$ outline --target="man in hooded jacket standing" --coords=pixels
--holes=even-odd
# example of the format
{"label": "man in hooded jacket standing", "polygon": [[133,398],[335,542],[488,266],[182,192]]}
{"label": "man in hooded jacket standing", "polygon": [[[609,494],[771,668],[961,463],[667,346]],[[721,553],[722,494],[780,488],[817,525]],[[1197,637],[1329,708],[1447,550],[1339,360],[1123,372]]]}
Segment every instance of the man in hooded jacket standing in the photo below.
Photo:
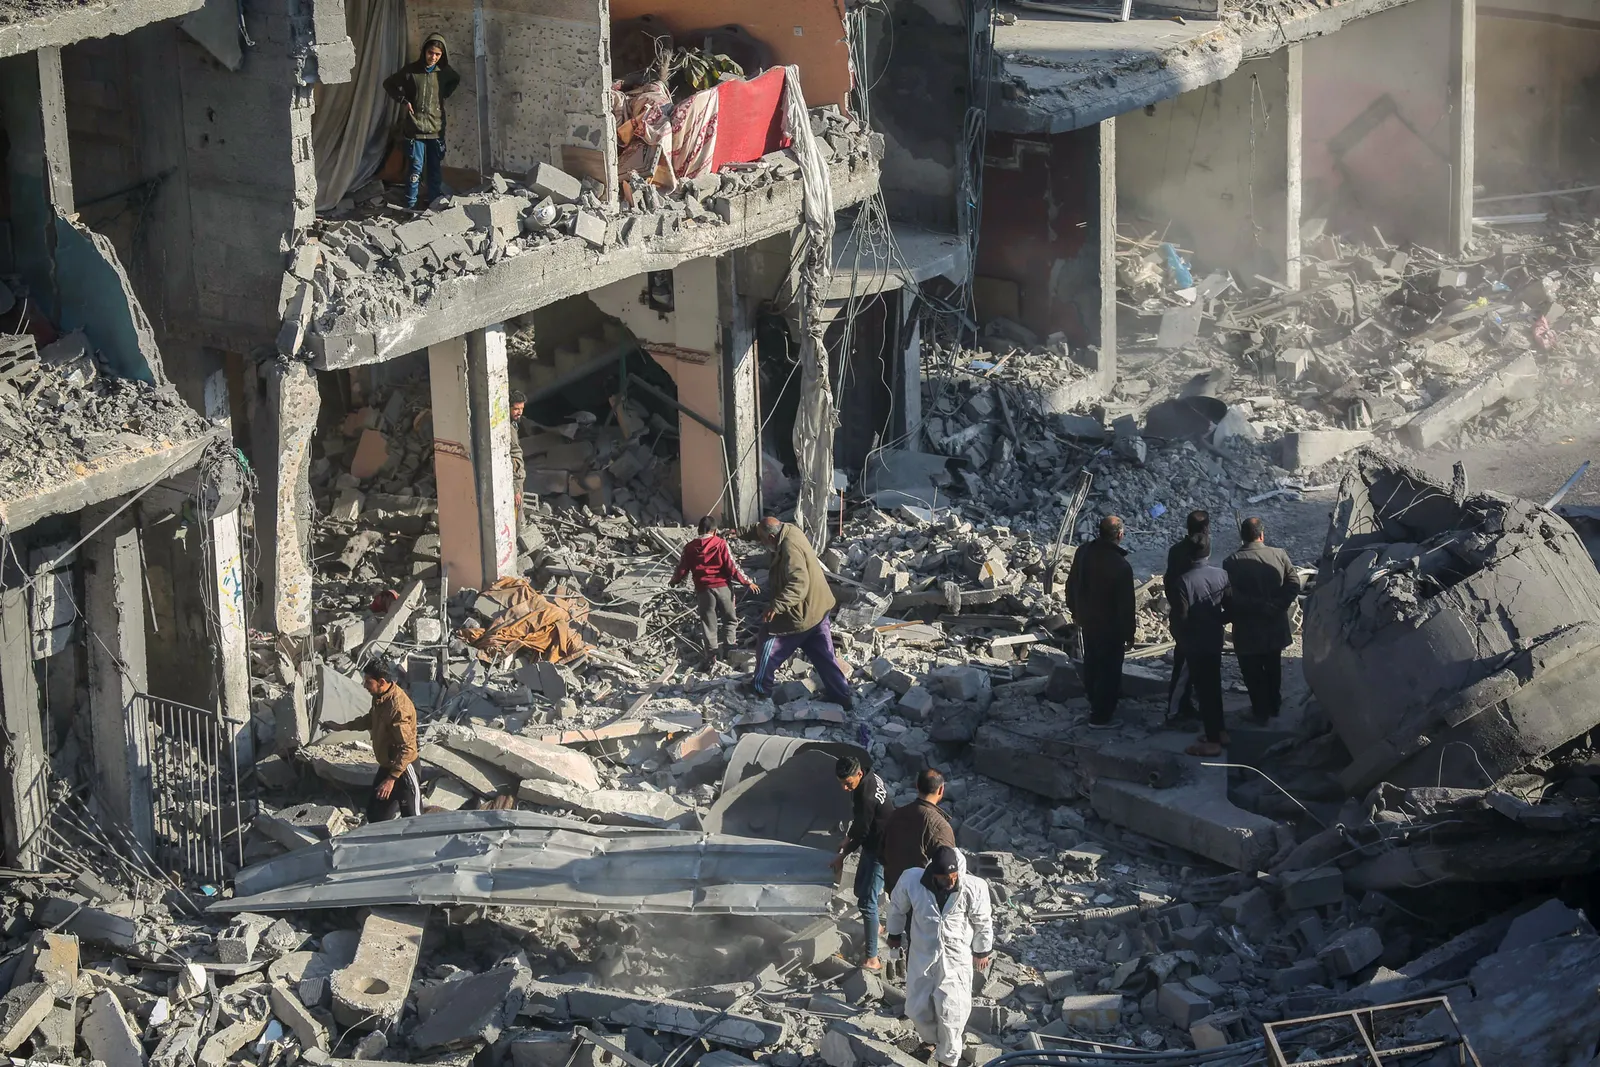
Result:
{"label": "man in hooded jacket standing", "polygon": [[424,40],[419,58],[388,77],[383,84],[385,92],[404,108],[397,130],[403,138],[408,170],[407,206],[414,209],[419,201],[419,185],[423,185],[423,205],[431,203],[442,192],[442,159],[446,145],[446,123],[443,103],[459,86],[461,76],[449,65],[447,45],[441,34],[433,33]]}
{"label": "man in hooded jacket standing", "polygon": [[960,851],[942,846],[924,869],[906,869],[893,889],[887,926],[889,946],[895,948],[907,941],[905,1015],[912,1021],[933,1061],[944,1067],[957,1067],[964,1049],[964,1032],[972,1007],[973,967],[983,972],[989,965],[994,942],[992,909],[987,881],[967,873]]}

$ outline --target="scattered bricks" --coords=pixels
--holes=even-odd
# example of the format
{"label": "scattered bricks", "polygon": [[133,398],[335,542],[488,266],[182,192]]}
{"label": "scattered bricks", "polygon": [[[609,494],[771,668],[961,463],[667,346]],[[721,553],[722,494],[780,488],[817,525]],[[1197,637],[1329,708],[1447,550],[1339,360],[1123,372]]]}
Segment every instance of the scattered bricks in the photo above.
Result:
{"label": "scattered bricks", "polygon": [[1302,955],[1309,956],[1315,955],[1325,944],[1325,934],[1320,921],[1314,913],[1302,917],[1293,923],[1290,929],[1296,942],[1302,947]]}
{"label": "scattered bricks", "polygon": [[417,251],[432,242],[436,235],[433,225],[432,219],[426,217],[402,224],[394,229],[394,236],[398,241],[403,252],[410,253]]}
{"label": "scattered bricks", "polygon": [[312,280],[322,256],[321,246],[315,242],[309,241],[297,247],[292,255],[289,273],[299,279],[308,282]]}
{"label": "scattered bricks", "polygon": [[296,951],[305,943],[308,935],[298,929],[286,919],[280,919],[271,923],[261,935],[259,947],[264,948],[274,958]]}
{"label": "scattered bricks", "polygon": [[463,207],[451,207],[432,216],[431,221],[436,239],[464,234],[474,228],[472,220]]}
{"label": "scattered bricks", "polygon": [[586,211],[580,211],[574,218],[573,233],[595,248],[605,247],[607,223],[603,217]]}
{"label": "scattered bricks", "polygon": [[247,1045],[259,1039],[267,1024],[267,1015],[248,1015],[213,1033],[202,1045],[197,1060],[199,1067],[224,1067]]}
{"label": "scattered bricks", "polygon": [[1277,355],[1275,362],[1276,378],[1281,383],[1292,383],[1304,377],[1310,365],[1311,355],[1309,350],[1298,348],[1290,348],[1283,351]]}
{"label": "scattered bricks", "polygon": [[27,1040],[51,1012],[54,1006],[54,994],[45,982],[35,982],[13,988],[0,1002],[0,1052],[12,1053]]}
{"label": "scattered bricks", "polygon": [[981,1034],[999,1034],[1026,1024],[1026,1018],[1021,1012],[998,1005],[977,1004],[972,1007],[967,1023],[967,1030]]}
{"label": "scattered bricks", "polygon": [[1173,936],[1173,946],[1178,950],[1187,950],[1205,954],[1215,947],[1217,940],[1214,926],[1208,922],[1175,930]]}
{"label": "scattered bricks", "polygon": [[1217,1002],[1226,997],[1226,991],[1220,984],[1213,979],[1203,974],[1197,974],[1186,979],[1184,983],[1190,990],[1211,1001]]}
{"label": "scattered bricks", "polygon": [[1158,1012],[1178,1027],[1185,1030],[1201,1019],[1212,1013],[1212,1005],[1208,999],[1182,984],[1170,981],[1160,987],[1157,1003]]}
{"label": "scattered bricks", "polygon": [[108,1067],[145,1067],[145,1055],[139,1036],[125,1014],[119,1002],[110,990],[101,990],[90,1002],[81,1023],[80,1039],[94,1061],[103,1062]]}
{"label": "scattered bricks", "polygon": [[1287,994],[1311,985],[1326,984],[1326,971],[1320,960],[1312,959],[1298,962],[1275,972],[1268,983],[1274,993]]}
{"label": "scattered bricks", "polygon": [[997,1058],[1003,1053],[1003,1049],[991,1044],[981,1042],[967,1045],[963,1049],[961,1062],[966,1067],[981,1067]]}
{"label": "scattered bricks", "polygon": [[1091,877],[1095,877],[1099,863],[1109,854],[1103,846],[1093,842],[1088,842],[1062,852],[1059,859],[1064,869]]}
{"label": "scattered bricks", "polygon": [[150,1057],[151,1067],[185,1067],[194,1062],[199,1051],[203,1016],[197,1014],[180,1023],[175,1023],[167,1028]]}
{"label": "scattered bricks", "polygon": [[1344,900],[1344,878],[1341,870],[1330,866],[1311,870],[1290,872],[1282,878],[1282,888],[1285,905],[1292,911],[1339,904]]}
{"label": "scattered bricks", "polygon": [[836,924],[830,919],[819,919],[795,934],[782,944],[781,950],[786,958],[799,957],[801,967],[810,967],[821,963],[841,950],[843,942]]}
{"label": "scattered bricks", "polygon": [[940,669],[934,676],[944,697],[949,700],[963,702],[978,700],[983,693],[991,687],[988,673],[976,667],[955,667]]}
{"label": "scattered bricks", "polygon": [[1356,927],[1341,933],[1332,939],[1317,953],[1317,957],[1327,968],[1330,973],[1337,977],[1349,977],[1375,961],[1383,954],[1383,942],[1377,931],[1371,927]]}
{"label": "scattered bricks", "polygon": [[784,682],[774,688],[771,698],[776,706],[783,706],[797,701],[810,699],[814,694],[813,686],[808,679],[799,679]]}
{"label": "scattered bricks", "polygon": [[218,961],[227,964],[241,964],[250,962],[253,958],[262,932],[262,925],[251,917],[239,917],[229,924],[216,938],[215,949]]}
{"label": "scattered bricks", "polygon": [[964,818],[958,827],[956,833],[958,846],[975,852],[984,849],[987,845],[989,834],[1003,824],[1010,825],[1012,816],[1005,806],[997,804],[988,804]]}
{"label": "scattered bricks", "polygon": [[531,206],[531,201],[524,197],[502,197],[483,203],[468,204],[465,209],[475,228],[482,230],[515,230],[519,228],[521,215]]}
{"label": "scattered bricks", "polygon": [[916,685],[915,678],[909,673],[903,670],[892,669],[877,680],[878,684],[889,690],[898,694],[903,697],[909,693]]}
{"label": "scattered bricks", "polygon": [[326,1029],[287,987],[276,983],[270,986],[269,994],[273,1015],[294,1033],[304,1047],[318,1049],[327,1053],[329,1046]]}
{"label": "scattered bricks", "polygon": [[883,678],[896,669],[893,663],[885,657],[879,655],[871,661],[868,668],[869,675],[874,682],[881,682]]}
{"label": "scattered bricks", "polygon": [[895,706],[897,712],[909,718],[920,721],[926,718],[934,707],[934,699],[931,693],[919,686],[911,686],[901,695]]}
{"label": "scattered bricks", "polygon": [[389,908],[373,910],[365,920],[355,958],[350,966],[335,973],[330,982],[334,1018],[342,1027],[387,1030],[398,1025],[410,990],[428,913],[428,908]]}
{"label": "scattered bricks", "polygon": [[360,616],[351,615],[334,619],[324,628],[330,652],[354,652],[366,640],[366,623]]}
{"label": "scattered bricks", "polygon": [[1264,928],[1273,919],[1273,908],[1271,900],[1263,889],[1256,887],[1242,893],[1233,895],[1223,900],[1219,906],[1219,913],[1223,921],[1232,925],[1238,925],[1250,931]]}
{"label": "scattered bricks", "polygon": [[1117,994],[1089,994],[1064,997],[1061,1004],[1061,1020],[1068,1027],[1089,1032],[1102,1033],[1118,1029],[1121,1024],[1122,997]]}
{"label": "scattered bricks", "polygon": [[580,180],[549,164],[541,162],[535,165],[526,175],[524,183],[537,198],[550,197],[558,203],[567,203],[576,201],[582,196],[582,184]]}
{"label": "scattered bricks", "polygon": [[1078,994],[1078,977],[1077,972],[1071,970],[1042,972],[1046,994],[1052,998],[1064,998]]}
{"label": "scattered bricks", "polygon": [[13,983],[19,985],[43,981],[50,989],[53,996],[64,999],[70,998],[78,981],[80,956],[78,937],[67,934],[44,932],[30,945],[22,980]]}
{"label": "scattered bricks", "polygon": [[698,753],[710,750],[720,749],[722,743],[715,727],[707,725],[691,733],[681,735],[667,744],[665,750],[670,759],[676,762]]}
{"label": "scattered bricks", "polygon": [[588,625],[596,631],[624,642],[634,642],[642,639],[648,632],[648,621],[642,617],[606,611],[591,610],[588,614]]}

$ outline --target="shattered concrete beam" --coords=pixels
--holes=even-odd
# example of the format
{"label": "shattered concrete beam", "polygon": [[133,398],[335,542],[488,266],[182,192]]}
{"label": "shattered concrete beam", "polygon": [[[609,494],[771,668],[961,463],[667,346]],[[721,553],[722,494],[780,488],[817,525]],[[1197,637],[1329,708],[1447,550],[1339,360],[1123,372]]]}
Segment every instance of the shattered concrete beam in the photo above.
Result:
{"label": "shattered concrete beam", "polygon": [[647,913],[806,915],[825,914],[833,890],[831,873],[818,850],[778,842],[683,830],[598,826],[521,811],[460,811],[365,826],[327,842],[245,869],[236,878],[236,896],[212,905],[213,912],[272,911],[407,904],[524,906]]}
{"label": "shattered concrete beam", "polygon": [[[688,260],[717,256],[792,229],[801,213],[801,182],[793,181],[752,190],[733,199],[731,224],[663,236],[640,245],[593,250],[584,241],[558,241],[501,261],[484,274],[462,276],[443,283],[432,307],[416,310],[401,320],[372,328],[355,321],[336,321],[330,334],[313,333],[309,339],[317,369],[331,370],[388,360],[516,317],[564,299],[652,271],[671,269]],[[868,157],[833,164],[829,169],[835,208],[843,208],[866,198],[878,189],[879,165]]]}
{"label": "shattered concrete beam", "polygon": [[80,4],[68,1],[40,5],[37,15],[0,27],[0,58],[25,54],[44,48],[65,46],[86,39],[122,36],[147,25],[185,15],[203,6],[203,0],[114,0],[110,2]]}
{"label": "shattered concrete beam", "polygon": [[608,1023],[622,1030],[630,1026],[708,1040],[715,1044],[751,1050],[781,1043],[787,1033],[786,1022],[720,1011],[711,1007],[656,997],[636,996],[616,991],[573,987],[535,981],[523,1006],[523,1014],[563,1023],[578,1020]]}
{"label": "shattered concrete beam", "polygon": [[48,491],[10,500],[0,499],[0,521],[13,530],[23,529],[51,516],[80,511],[85,507],[131,493],[197,465],[205,449],[213,440],[226,441],[229,432],[220,428],[213,433],[191,440],[175,443],[131,459],[104,459],[91,461],[88,474],[54,486]]}

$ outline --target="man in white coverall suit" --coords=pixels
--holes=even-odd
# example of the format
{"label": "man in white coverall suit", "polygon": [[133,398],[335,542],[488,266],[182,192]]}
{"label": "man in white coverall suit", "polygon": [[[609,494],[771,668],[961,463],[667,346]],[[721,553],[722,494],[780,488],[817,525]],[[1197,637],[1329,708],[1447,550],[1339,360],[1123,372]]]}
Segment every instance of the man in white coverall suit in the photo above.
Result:
{"label": "man in white coverall suit", "polygon": [[905,1012],[939,1065],[957,1067],[964,1047],[964,1030],[971,1011],[974,964],[980,971],[987,970],[993,946],[993,923],[989,889],[986,880],[967,873],[962,855],[954,848],[940,847],[926,868],[905,870],[892,890],[887,929],[889,946],[897,949],[908,936]]}

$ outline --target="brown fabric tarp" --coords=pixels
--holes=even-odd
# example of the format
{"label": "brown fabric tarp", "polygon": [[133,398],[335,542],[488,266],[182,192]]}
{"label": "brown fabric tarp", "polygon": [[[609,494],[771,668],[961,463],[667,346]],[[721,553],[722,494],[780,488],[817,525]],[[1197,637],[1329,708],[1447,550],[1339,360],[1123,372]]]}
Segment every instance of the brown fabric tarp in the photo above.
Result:
{"label": "brown fabric tarp", "polygon": [[571,658],[588,647],[575,628],[587,619],[588,605],[582,597],[557,595],[552,599],[542,596],[526,578],[506,577],[495,582],[483,594],[501,603],[502,608],[487,628],[467,627],[458,632],[464,640],[481,651],[485,659],[496,659],[522,649],[530,650],[542,659],[558,663]]}

